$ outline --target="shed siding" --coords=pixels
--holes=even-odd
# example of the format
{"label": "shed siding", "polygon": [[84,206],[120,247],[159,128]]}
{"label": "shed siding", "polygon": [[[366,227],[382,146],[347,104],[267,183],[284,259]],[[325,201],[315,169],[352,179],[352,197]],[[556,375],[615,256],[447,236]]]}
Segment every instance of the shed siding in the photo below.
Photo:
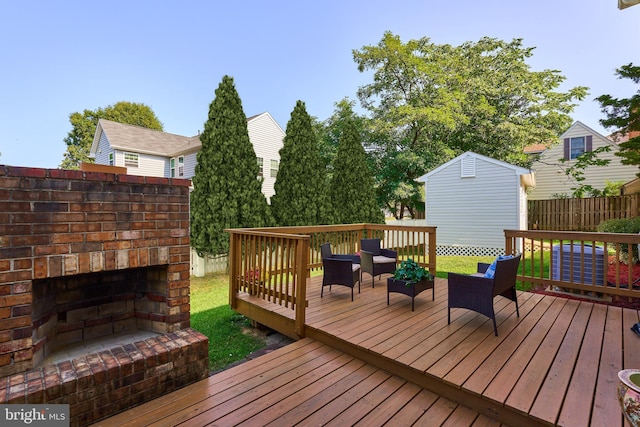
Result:
{"label": "shed siding", "polygon": [[623,165],[620,158],[614,154],[619,151],[618,146],[608,139],[578,122],[562,135],[558,144],[551,147],[542,153],[539,159],[533,163],[532,168],[535,172],[536,182],[536,187],[529,192],[528,199],[533,200],[551,199],[556,194],[570,196],[572,192],[571,188],[575,188],[578,184],[564,173],[565,170],[575,164],[576,160],[569,160],[563,163],[559,160],[564,157],[564,138],[569,138],[592,135],[592,150],[609,145],[612,151],[597,156],[602,159],[609,159],[610,163],[605,167],[591,166],[584,170],[585,181],[581,184],[590,185],[599,190],[605,189],[606,181],[622,181],[627,182],[633,179],[637,171],[636,166]]}
{"label": "shed siding", "polygon": [[476,162],[476,177],[460,178],[461,165],[459,159],[429,178],[426,184],[426,220],[429,225],[438,227],[438,244],[448,246],[468,246],[504,248],[504,229],[519,229],[518,211],[520,188],[519,177],[514,170],[492,164],[478,158]]}

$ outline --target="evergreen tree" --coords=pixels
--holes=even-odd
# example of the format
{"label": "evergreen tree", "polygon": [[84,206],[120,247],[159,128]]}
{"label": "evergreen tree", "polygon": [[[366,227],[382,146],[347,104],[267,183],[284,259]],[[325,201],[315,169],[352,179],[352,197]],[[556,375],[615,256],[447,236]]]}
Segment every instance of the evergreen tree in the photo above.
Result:
{"label": "evergreen tree", "polygon": [[314,225],[327,223],[326,205],[326,169],[319,150],[318,141],[312,126],[312,121],[306,110],[305,103],[301,101],[297,101],[287,125],[283,145],[279,152],[280,156],[280,164],[276,181],[274,185],[275,195],[271,197],[271,206],[273,215],[277,224],[281,226],[291,226]]}
{"label": "evergreen tree", "polygon": [[230,228],[261,227],[273,225],[265,196],[261,191],[261,181],[257,178],[259,171],[256,155],[248,136],[247,121],[239,96],[236,91],[232,77],[224,76],[215,93],[215,98],[210,105],[208,120],[200,137],[202,147],[197,156],[197,164],[193,180],[194,190],[191,195],[191,243],[198,253],[212,255],[228,253],[229,247],[229,236],[223,229]]}
{"label": "evergreen tree", "polygon": [[333,167],[333,174],[329,190],[329,195],[333,208],[333,223],[384,223],[384,216],[376,201],[376,195],[374,185],[374,176],[367,164],[367,157],[361,142],[360,134],[353,120],[347,119],[340,135],[338,147]]}

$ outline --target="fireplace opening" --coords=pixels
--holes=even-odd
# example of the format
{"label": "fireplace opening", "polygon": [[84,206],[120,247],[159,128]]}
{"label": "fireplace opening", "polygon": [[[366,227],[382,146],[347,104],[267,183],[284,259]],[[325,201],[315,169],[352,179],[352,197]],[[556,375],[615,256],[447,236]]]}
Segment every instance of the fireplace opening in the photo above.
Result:
{"label": "fireplace opening", "polygon": [[32,333],[34,367],[44,361],[49,362],[64,355],[69,356],[69,352],[80,353],[85,349],[105,348],[111,345],[117,345],[124,340],[130,342],[167,332],[167,320],[171,313],[167,303],[168,286],[166,265],[100,272],[33,280]]}

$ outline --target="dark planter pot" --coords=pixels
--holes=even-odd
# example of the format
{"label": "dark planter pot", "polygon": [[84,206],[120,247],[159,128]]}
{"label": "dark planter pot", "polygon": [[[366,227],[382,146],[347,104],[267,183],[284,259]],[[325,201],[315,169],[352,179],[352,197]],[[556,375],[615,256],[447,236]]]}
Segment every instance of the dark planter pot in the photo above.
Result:
{"label": "dark planter pot", "polygon": [[412,311],[414,311],[414,300],[417,295],[426,290],[431,289],[432,291],[432,301],[435,297],[434,280],[424,280],[417,282],[411,282],[404,280],[392,278],[388,278],[387,283],[387,304],[390,304],[389,296],[391,292],[400,293],[412,297]]}

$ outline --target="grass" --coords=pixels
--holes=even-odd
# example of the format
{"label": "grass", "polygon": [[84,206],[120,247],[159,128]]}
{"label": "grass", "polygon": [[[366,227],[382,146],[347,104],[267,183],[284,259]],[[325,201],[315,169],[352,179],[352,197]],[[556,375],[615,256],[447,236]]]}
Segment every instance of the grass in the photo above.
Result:
{"label": "grass", "polygon": [[448,272],[454,272],[462,274],[471,274],[477,271],[477,262],[491,263],[496,258],[492,256],[437,256],[436,260],[437,262],[437,272],[436,277],[445,278],[446,280]]}
{"label": "grass", "polygon": [[228,276],[224,274],[215,274],[202,277],[191,277],[191,326],[209,338],[209,368],[214,371],[221,369],[235,362],[243,359],[251,353],[265,346],[265,336],[252,328],[249,319],[233,311],[228,304]]}
{"label": "grass", "polygon": [[[214,274],[203,277],[191,277],[191,326],[205,335],[209,338],[209,361],[211,370],[215,371],[245,358],[251,353],[265,346],[265,336],[251,327],[250,320],[232,310],[228,303],[228,276],[224,274]],[[446,279],[448,271],[466,274],[476,273],[477,262],[492,262],[495,257],[489,256],[437,256],[437,277]],[[312,275],[322,275],[321,270],[312,272]]]}

